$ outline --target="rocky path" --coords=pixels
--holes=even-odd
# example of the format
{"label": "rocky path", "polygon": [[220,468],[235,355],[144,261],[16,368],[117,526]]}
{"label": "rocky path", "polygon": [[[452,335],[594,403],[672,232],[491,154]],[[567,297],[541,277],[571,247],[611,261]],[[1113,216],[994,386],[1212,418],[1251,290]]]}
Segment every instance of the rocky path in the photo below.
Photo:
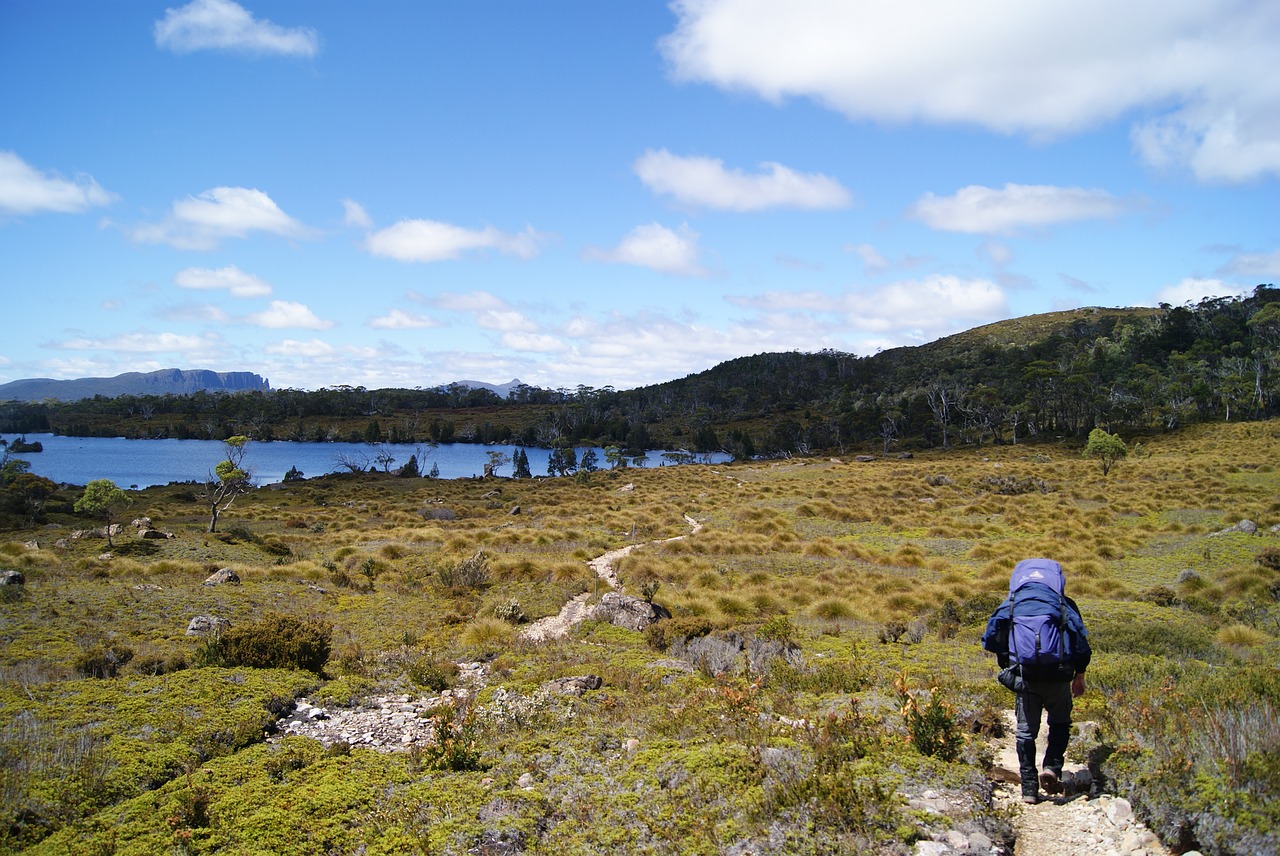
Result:
{"label": "rocky path", "polygon": [[[530,641],[542,641],[566,636],[572,627],[585,620],[591,593],[585,592],[569,600],[557,615],[545,617],[534,622],[522,632],[521,637]],[[620,586],[616,568],[620,560],[646,544],[633,544],[606,553],[588,562],[593,572],[612,589],[617,590]],[[695,534],[702,529],[702,524],[687,514],[683,517],[691,528],[690,535]],[[648,543],[663,544],[681,540],[689,536],[681,535]]]}
{"label": "rocky path", "polygon": [[1087,768],[1077,764],[1065,764],[1063,780],[1068,789],[1064,794],[1048,798],[1035,805],[1022,804],[1018,774],[1018,762],[1014,745],[1014,714],[1010,710],[1006,714],[1006,736],[999,745],[995,765],[999,782],[996,792],[997,805],[1010,807],[1014,813],[1017,838],[1014,856],[1171,856],[1171,852],[1162,845],[1148,828],[1134,817],[1132,808],[1127,800],[1109,795],[1089,796],[1091,781]]}

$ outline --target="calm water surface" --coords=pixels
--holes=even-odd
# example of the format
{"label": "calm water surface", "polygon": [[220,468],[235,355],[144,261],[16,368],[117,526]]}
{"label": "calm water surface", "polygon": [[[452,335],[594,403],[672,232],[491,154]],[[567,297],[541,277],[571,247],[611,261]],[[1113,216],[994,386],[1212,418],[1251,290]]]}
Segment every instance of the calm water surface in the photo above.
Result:
{"label": "calm water surface", "polygon": [[[162,439],[156,440],[68,437],[49,434],[28,434],[25,439],[43,443],[44,452],[17,454],[31,463],[31,472],[58,482],[82,485],[93,479],[106,478],[125,488],[140,488],[183,481],[203,481],[225,455],[225,445],[221,441]],[[374,457],[383,448],[395,457],[392,470],[406,463],[411,455],[416,455],[423,475],[438,465],[440,478],[458,478],[482,475],[490,452],[503,452],[510,458],[518,448],[525,448],[532,475],[545,475],[550,450],[527,447],[459,443],[434,446],[409,444],[320,443],[280,441],[264,442],[250,441],[243,463],[254,473],[256,484],[267,484],[282,481],[286,471],[296,466],[307,478],[345,470],[342,460],[363,461],[366,469],[375,465]],[[653,467],[667,463],[661,451],[650,451],[646,466]],[[602,449],[596,450],[600,468],[607,467]],[[512,475],[510,463],[498,469],[498,475]],[[713,455],[708,462],[727,461],[726,455]],[[4,440],[12,441],[16,435],[4,435]]]}

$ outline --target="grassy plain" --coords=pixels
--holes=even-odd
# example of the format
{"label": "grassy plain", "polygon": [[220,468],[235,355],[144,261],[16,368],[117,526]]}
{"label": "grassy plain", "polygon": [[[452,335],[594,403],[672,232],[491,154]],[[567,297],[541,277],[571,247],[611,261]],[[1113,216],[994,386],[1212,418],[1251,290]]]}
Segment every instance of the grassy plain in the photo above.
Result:
{"label": "grassy plain", "polygon": [[[0,851],[43,853],[536,853],[909,852],[914,841],[951,827],[1008,840],[1009,819],[991,806],[987,742],[1009,702],[977,640],[1018,559],[1040,554],[1061,560],[1090,629],[1096,658],[1076,717],[1099,722],[1097,736],[1072,745],[1172,845],[1222,853],[1274,851],[1280,838],[1280,534],[1280,422],[1201,426],[1150,438],[1107,476],[1072,443],[1039,443],[855,460],[849,457],[598,472],[586,479],[436,480],[341,474],[260,489],[236,502],[213,535],[189,485],[135,491],[127,517],[146,516],[176,538],[143,542],[126,532],[110,554],[103,539],[70,539],[71,530],[92,525],[52,502],[46,527],[0,532],[0,566],[26,575],[0,604]],[[342,751],[297,738],[264,743],[263,732],[299,695],[341,706],[379,692],[426,693],[423,675],[449,675],[440,663],[485,659],[490,683],[456,720],[457,753]],[[202,640],[184,634],[190,618],[211,613],[243,626],[274,612],[331,622],[333,652],[325,671],[200,667]],[[619,578],[628,594],[649,593],[675,615],[667,632],[644,634],[587,621],[563,641],[525,643],[509,618],[551,616],[574,594],[604,591],[586,561],[625,544],[647,544],[620,561]],[[550,697],[540,689],[550,678],[599,674],[604,686],[579,698]],[[88,664],[131,651],[112,678],[86,677]],[[203,587],[205,577],[223,566],[236,570],[242,585]],[[920,808],[926,790],[946,796],[943,815]],[[476,554],[483,553],[480,575],[461,573]],[[1220,531],[1253,520],[1257,534]]]}

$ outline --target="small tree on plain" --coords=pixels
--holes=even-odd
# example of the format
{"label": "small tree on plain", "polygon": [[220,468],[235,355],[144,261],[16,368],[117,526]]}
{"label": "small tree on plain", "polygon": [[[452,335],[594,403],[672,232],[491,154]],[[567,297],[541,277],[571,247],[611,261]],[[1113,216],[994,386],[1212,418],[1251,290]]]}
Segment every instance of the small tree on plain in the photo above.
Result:
{"label": "small tree on plain", "polygon": [[112,520],[116,513],[128,505],[131,501],[127,493],[121,489],[110,479],[96,479],[88,483],[83,494],[74,504],[75,511],[104,518],[109,548],[113,545],[111,533]]}
{"label": "small tree on plain", "polygon": [[224,441],[227,455],[226,459],[219,462],[207,477],[200,497],[210,508],[210,520],[208,532],[215,532],[219,517],[239,496],[252,490],[252,473],[242,465],[249,438],[238,434]]}
{"label": "small tree on plain", "polygon": [[491,476],[496,476],[499,469],[511,462],[511,457],[504,452],[496,451],[489,451],[487,455],[490,462],[484,466],[484,474],[486,477]]}
{"label": "small tree on plain", "polygon": [[1117,461],[1127,456],[1128,452],[1127,446],[1120,437],[1109,433],[1100,428],[1094,428],[1090,433],[1083,453],[1085,457],[1095,457],[1099,459],[1103,475],[1106,476]]}

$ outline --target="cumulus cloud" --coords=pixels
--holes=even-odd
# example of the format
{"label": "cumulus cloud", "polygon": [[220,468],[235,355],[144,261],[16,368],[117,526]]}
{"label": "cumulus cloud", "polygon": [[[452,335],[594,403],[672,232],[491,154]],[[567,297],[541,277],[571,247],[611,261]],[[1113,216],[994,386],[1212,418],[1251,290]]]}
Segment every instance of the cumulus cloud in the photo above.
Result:
{"label": "cumulus cloud", "polygon": [[924,341],[1007,316],[1007,297],[998,284],[986,279],[967,279],[949,275],[932,275],[923,278],[899,281],[868,291],[848,291],[837,295],[816,291],[771,291],[759,295],[730,297],[731,304],[767,313],[771,323],[803,323],[804,316],[830,316],[830,331],[838,329],[877,334],[884,341],[892,341],[899,345]]}
{"label": "cumulus cloud", "polygon": [[115,195],[103,189],[91,176],[79,175],[72,179],[67,179],[55,174],[42,172],[31,166],[13,151],[0,151],[0,214],[14,214],[19,215],[48,212],[59,213],[80,213],[92,207],[106,206],[116,199]]}
{"label": "cumulus cloud", "polygon": [[1048,136],[1082,131],[1140,110],[1147,116],[1133,127],[1134,147],[1147,163],[1190,168],[1201,179],[1235,181],[1280,172],[1280,77],[1259,72],[1274,66],[1274,47],[1280,36],[1280,12],[1270,0],[1191,0],[1187,2],[1087,0],[1069,4],[1024,3],[1019,0],[921,0],[911,3],[850,3],[845,0],[796,0],[785,5],[748,0],[676,0],[677,27],[659,44],[675,79],[708,83],[732,91],[749,91],[776,103],[795,96],[811,98],[853,119],[973,125],[1001,132]]}
{"label": "cumulus cloud", "polygon": [[698,234],[683,224],[678,231],[669,229],[655,222],[636,227],[621,240],[617,247],[611,249],[590,248],[583,254],[587,259],[611,263],[629,264],[649,268],[663,273],[686,276],[707,276],[707,271],[698,262],[699,251],[697,243]]}
{"label": "cumulus cloud", "polygon": [[318,330],[328,329],[334,326],[334,322],[318,318],[309,307],[297,302],[272,300],[268,309],[245,316],[245,321],[256,326],[273,329],[294,328]]}
{"label": "cumulus cloud", "polygon": [[194,0],[185,6],[167,9],[163,18],[154,24],[154,38],[158,47],[178,53],[189,53],[202,50],[220,50],[264,55],[269,54],[310,58],[318,53],[320,41],[317,32],[309,27],[282,27],[269,21],[255,19],[249,11],[231,0]]}
{"label": "cumulus cloud", "polygon": [[231,296],[245,298],[261,297],[269,295],[272,290],[270,285],[258,277],[244,272],[236,266],[232,265],[216,269],[193,267],[178,272],[174,278],[174,283],[183,288],[197,290],[211,290],[226,289]]}
{"label": "cumulus cloud", "polygon": [[401,330],[430,328],[440,326],[438,322],[428,316],[418,313],[412,313],[399,309],[392,309],[386,314],[369,320],[366,325],[375,329]]}
{"label": "cumulus cloud", "polygon": [[350,199],[343,199],[342,203],[344,210],[344,222],[346,225],[364,229],[368,229],[372,227],[372,220],[362,205]]}
{"label": "cumulus cloud", "polygon": [[952,196],[940,197],[928,192],[908,210],[908,215],[937,230],[975,234],[1014,234],[1024,228],[1042,227],[1072,221],[1115,217],[1127,210],[1125,203],[1103,190],[1041,185],[1024,185],[1008,183],[1000,190],[978,185],[963,187]]}
{"label": "cumulus cloud", "polygon": [[532,258],[538,254],[542,237],[530,227],[519,233],[507,233],[490,226],[480,229],[470,229],[434,220],[408,219],[371,234],[365,240],[365,248],[374,255],[406,262],[433,262],[456,259],[469,252],[480,250],[491,250],[525,259]]}
{"label": "cumulus cloud", "polygon": [[736,169],[727,171],[722,160],[707,157],[679,156],[663,150],[647,150],[633,165],[634,173],[655,193],[671,197],[684,204],[715,209],[744,212],[773,208],[834,209],[846,207],[851,203],[851,195],[838,181],[825,175],[799,173],[779,163],[767,162],[760,164],[760,173],[748,174]]}
{"label": "cumulus cloud", "polygon": [[1176,306],[1188,303],[1197,303],[1206,298],[1242,296],[1251,290],[1228,284],[1219,279],[1205,278],[1185,278],[1176,284],[1164,287],[1156,295],[1154,304],[1165,303]]}
{"label": "cumulus cloud", "polygon": [[432,304],[444,310],[468,314],[480,328],[505,332],[515,332],[532,333],[538,329],[538,325],[504,300],[488,292],[477,291],[462,294],[447,292],[442,293],[429,300]]}
{"label": "cumulus cloud", "polygon": [[239,187],[216,187],[197,195],[174,202],[169,216],[160,223],[141,226],[132,230],[132,238],[143,243],[165,243],[179,249],[200,250],[215,249],[225,238],[242,238],[256,231],[294,238],[308,237],[309,229],[285,214],[267,194],[259,190]]}

